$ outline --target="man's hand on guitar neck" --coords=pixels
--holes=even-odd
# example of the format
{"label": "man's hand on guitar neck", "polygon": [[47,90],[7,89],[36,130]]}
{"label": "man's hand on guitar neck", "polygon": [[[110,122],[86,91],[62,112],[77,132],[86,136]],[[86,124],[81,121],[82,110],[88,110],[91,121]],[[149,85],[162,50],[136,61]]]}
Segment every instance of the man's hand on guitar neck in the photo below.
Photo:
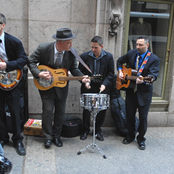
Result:
{"label": "man's hand on guitar neck", "polygon": [[82,80],[83,83],[85,83],[85,87],[88,89],[92,88],[91,87],[90,84],[90,80],[89,76],[86,75],[82,77],[84,77]]}
{"label": "man's hand on guitar neck", "polygon": [[90,77],[89,79],[88,75],[84,75],[86,76],[83,76],[82,83],[89,83],[90,81]]}
{"label": "man's hand on guitar neck", "polygon": [[52,76],[49,71],[43,71],[39,73],[38,77],[43,78],[47,80],[51,79],[52,77]]}
{"label": "man's hand on guitar neck", "polygon": [[143,83],[143,76],[139,76],[136,80],[136,83],[139,84]]}
{"label": "man's hand on guitar neck", "polygon": [[6,62],[0,62],[0,70],[3,70],[7,68],[7,66]]}

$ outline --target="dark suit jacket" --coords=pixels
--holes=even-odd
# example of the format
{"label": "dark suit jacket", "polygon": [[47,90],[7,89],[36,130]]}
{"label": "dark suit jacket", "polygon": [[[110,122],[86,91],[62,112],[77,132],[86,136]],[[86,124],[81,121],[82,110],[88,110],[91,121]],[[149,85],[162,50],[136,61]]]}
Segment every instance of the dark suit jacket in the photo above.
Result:
{"label": "dark suit jacket", "polygon": [[[44,43],[39,45],[37,49],[33,52],[29,58],[29,67],[31,71],[31,72],[35,78],[38,78],[38,73],[39,75],[40,71],[37,67],[37,63],[39,63],[41,65],[46,65],[52,68],[54,68],[54,46],[55,42],[51,42],[53,43]],[[73,76],[83,76],[83,75],[79,69],[77,67],[77,62],[75,56],[69,51],[65,51],[61,67],[66,69],[66,70],[70,71]],[[56,87],[55,88],[58,98],[66,98],[68,93],[68,83],[66,86],[62,88]],[[48,90],[44,91],[40,91],[40,94],[43,96],[48,97],[50,93],[48,93],[52,90]]]}
{"label": "dark suit jacket", "polygon": [[5,47],[7,56],[9,61],[7,63],[7,67],[6,71],[10,71],[14,70],[21,69],[28,63],[28,58],[25,52],[21,41],[13,36],[7,33],[5,33]]}
{"label": "dark suit jacket", "polygon": [[[151,103],[153,88],[153,83],[152,85],[142,84],[138,84],[137,87],[137,97],[140,105],[143,106],[148,105]],[[159,67],[160,61],[158,57],[154,54],[152,53],[149,58],[145,66],[141,75],[144,77],[151,75],[153,76],[156,81],[159,71]],[[136,49],[128,51],[128,53],[124,55],[117,60],[117,69],[122,67],[122,66],[125,62],[130,68],[135,69],[135,63],[137,54],[137,50]],[[133,93],[133,89],[127,89],[126,94],[127,95],[130,97],[133,97],[134,91]]]}
{"label": "dark suit jacket", "polygon": [[[97,87],[97,91],[93,91],[95,92],[99,92],[99,88],[98,87],[102,84],[106,86],[105,92],[104,90],[103,93],[109,94],[110,85],[111,85],[114,75],[114,62],[113,57],[111,53],[105,51],[106,55],[103,56],[100,60],[100,73],[98,74],[102,75],[102,80]],[[86,63],[93,73],[94,73],[94,58],[89,55],[90,50],[89,52],[82,53],[81,57],[85,63]],[[92,75],[80,62],[79,64],[79,68],[82,72],[83,73],[87,75],[92,76]],[[82,84],[81,91],[83,93],[87,92],[88,91],[85,86],[85,84]],[[91,81],[91,87],[96,84]]]}
{"label": "dark suit jacket", "polygon": [[15,70],[20,69],[23,71],[23,75],[18,85],[12,90],[10,90],[10,92],[14,92],[14,90],[18,92],[16,93],[22,94],[24,91],[24,86],[26,82],[27,70],[26,70],[27,68],[26,67],[24,71],[24,67],[27,63],[28,65],[28,58],[23,47],[23,45],[21,41],[15,37],[7,33],[5,33],[5,45],[6,53],[8,58],[8,62],[6,62],[7,66],[6,70],[7,72]]}
{"label": "dark suit jacket", "polygon": [[[0,89],[1,98],[0,103],[0,110],[4,112],[1,112],[0,126],[1,132],[0,134],[1,140],[7,139],[8,138],[7,133],[8,135],[7,129],[5,129],[5,125],[9,122],[5,119],[5,108],[2,108],[5,106],[4,99],[6,99],[6,103],[9,107],[11,113],[12,119],[10,119],[12,122],[13,133],[12,140],[15,142],[19,142],[17,141],[24,138],[20,135],[21,133],[21,128],[20,130],[21,125],[21,121],[24,121],[24,116],[21,107],[22,107],[21,102],[21,94],[23,94],[24,90],[25,81],[27,77],[26,72],[21,79],[18,85],[13,89],[8,91],[9,92]],[[8,62],[6,62],[7,66],[6,70],[7,72],[19,69],[22,69],[28,62],[28,58],[25,52],[22,44],[20,40],[19,40],[13,36],[7,33],[5,33],[4,37],[5,41],[5,45],[6,53],[8,58]],[[2,137],[5,136],[4,138]]]}

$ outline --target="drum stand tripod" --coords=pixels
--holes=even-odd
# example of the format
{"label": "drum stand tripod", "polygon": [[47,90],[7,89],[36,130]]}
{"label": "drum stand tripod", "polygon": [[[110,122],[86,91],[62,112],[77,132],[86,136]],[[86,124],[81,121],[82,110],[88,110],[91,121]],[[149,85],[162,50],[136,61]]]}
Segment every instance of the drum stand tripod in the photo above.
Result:
{"label": "drum stand tripod", "polygon": [[107,158],[105,154],[104,153],[95,142],[96,138],[95,131],[95,127],[96,117],[99,112],[100,112],[99,108],[96,112],[96,114],[94,108],[92,107],[90,111],[91,116],[92,114],[93,120],[93,142],[82,149],[76,154],[78,155],[82,154],[80,153],[86,151],[86,150],[91,148],[91,146],[94,151],[96,148],[103,157],[105,160]]}

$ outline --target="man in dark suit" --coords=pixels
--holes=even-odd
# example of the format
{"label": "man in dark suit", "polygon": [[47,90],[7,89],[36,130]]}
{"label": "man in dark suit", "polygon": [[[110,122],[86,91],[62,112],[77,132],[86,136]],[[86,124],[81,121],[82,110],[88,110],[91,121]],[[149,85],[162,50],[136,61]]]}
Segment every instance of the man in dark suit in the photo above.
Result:
{"label": "man in dark suit", "polygon": [[[23,136],[21,136],[20,114],[20,106],[19,104],[21,91],[24,87],[23,80],[20,80],[16,87],[10,90],[5,89],[5,91],[2,86],[1,84],[0,95],[0,142],[2,146],[3,146],[8,143],[9,139],[5,110],[5,104],[6,102],[10,110],[11,116],[12,121],[13,133],[12,139],[17,152],[20,155],[24,155],[26,154],[24,146],[22,142]],[[28,58],[24,50],[22,43],[18,39],[11,35],[7,33],[3,32],[3,30],[6,24],[6,19],[4,15],[0,13],[0,60],[1,58],[0,64],[0,68],[2,75],[0,83],[5,85],[5,76],[3,76],[3,71],[9,72],[15,70],[22,70],[24,66],[28,63]],[[11,84],[10,78],[6,83],[10,82]]]}
{"label": "man in dark suit", "polygon": [[[70,49],[72,45],[72,41],[76,36],[72,34],[72,31],[68,28],[62,28],[57,30],[57,33],[53,37],[56,41],[56,42],[40,44],[37,49],[33,52],[29,58],[29,67],[33,75],[36,79],[41,78],[48,80],[52,78],[51,74],[47,71],[40,71],[37,66],[37,62],[41,65],[46,65],[52,68],[58,69],[59,68],[64,68],[68,71],[70,71],[73,76],[83,76],[83,74],[77,67],[76,57],[71,53]],[[58,147],[64,146],[60,138],[65,112],[65,108],[66,100],[68,93],[68,84],[64,87],[54,87],[47,90],[39,91],[41,97],[42,103],[42,127],[45,138],[44,144],[46,148],[50,148],[52,142]],[[89,79],[85,78],[81,82],[89,82]],[[52,115],[54,110],[54,116]]]}
{"label": "man in dark suit", "polygon": [[[90,83],[82,84],[81,89],[81,93],[97,93],[101,92],[104,94],[109,94],[110,85],[112,82],[114,75],[114,64],[113,55],[110,53],[103,50],[103,40],[100,36],[96,36],[92,38],[91,42],[91,46],[92,50],[84,53],[80,56],[83,60],[88,66],[92,72],[92,73],[87,70],[80,62],[79,67],[79,68],[83,73],[88,75],[90,76],[98,74],[102,75],[102,81],[98,82],[92,81]],[[90,114],[89,110],[85,109],[83,111],[83,122],[82,133],[80,137],[81,140],[85,140],[90,131]],[[105,140],[104,139],[101,133],[101,127],[103,123],[105,118],[106,110],[102,110],[97,114],[96,119],[96,124],[95,128],[96,138],[101,141]]]}
{"label": "man in dark suit", "polygon": [[128,144],[135,140],[135,116],[137,108],[138,108],[139,114],[139,123],[137,141],[140,150],[145,150],[146,146],[145,145],[145,134],[147,130],[147,117],[151,102],[153,89],[153,84],[151,84],[147,83],[142,80],[142,77],[146,77],[149,76],[153,77],[153,81],[157,80],[157,78],[159,71],[159,67],[160,61],[158,57],[154,54],[148,51],[149,43],[149,39],[145,36],[142,37],[139,37],[136,42],[136,48],[138,49],[135,49],[128,51],[128,53],[121,57],[117,60],[117,67],[119,74],[118,74],[120,79],[124,80],[124,76],[122,70],[122,66],[125,62],[130,68],[139,70],[138,71],[138,76],[136,80],[136,84],[134,89],[132,88],[127,88],[126,93],[126,112],[127,120],[128,132],[129,130],[127,137],[123,140],[123,144]]}

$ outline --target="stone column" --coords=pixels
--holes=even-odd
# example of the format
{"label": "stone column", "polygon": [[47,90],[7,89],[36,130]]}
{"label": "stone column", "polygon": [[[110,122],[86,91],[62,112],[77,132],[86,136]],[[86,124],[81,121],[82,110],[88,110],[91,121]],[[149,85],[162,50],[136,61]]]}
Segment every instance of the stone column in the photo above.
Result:
{"label": "stone column", "polygon": [[96,34],[101,36],[102,38],[103,36],[104,44],[104,50],[105,50],[113,54],[114,60],[116,61],[121,54],[121,46],[123,35],[122,31],[123,25],[122,27],[123,18],[124,4],[124,0],[98,0],[97,3],[96,23]]}

